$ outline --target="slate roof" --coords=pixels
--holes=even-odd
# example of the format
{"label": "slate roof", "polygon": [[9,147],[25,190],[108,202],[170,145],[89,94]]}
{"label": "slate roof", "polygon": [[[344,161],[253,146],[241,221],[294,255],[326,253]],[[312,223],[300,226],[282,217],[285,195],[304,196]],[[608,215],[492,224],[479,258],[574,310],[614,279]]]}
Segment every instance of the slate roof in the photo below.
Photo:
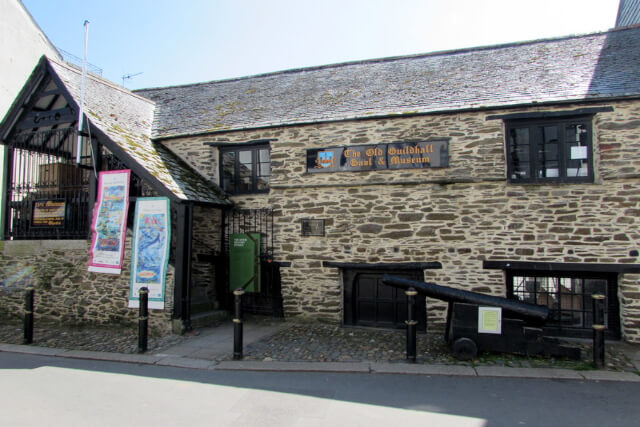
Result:
{"label": "slate roof", "polygon": [[[148,171],[171,193],[178,199],[210,204],[223,205],[230,204],[219,188],[208,182],[169,151],[151,140],[151,129],[155,107],[154,103],[108,81],[89,74],[86,81],[85,114],[91,123],[93,129],[97,128],[142,167]],[[67,64],[48,59],[49,63],[79,106],[81,87],[81,71]]]}
{"label": "slate roof", "polygon": [[436,53],[356,62],[285,71],[241,78],[181,86],[145,89],[135,92],[156,102],[152,137],[163,138],[283,125],[405,114],[445,112],[460,110],[626,97],[640,95],[640,27],[601,33]]}
{"label": "slate roof", "polygon": [[616,23],[616,27],[623,27],[628,26],[635,25],[640,23],[640,0],[620,0],[620,1]]}

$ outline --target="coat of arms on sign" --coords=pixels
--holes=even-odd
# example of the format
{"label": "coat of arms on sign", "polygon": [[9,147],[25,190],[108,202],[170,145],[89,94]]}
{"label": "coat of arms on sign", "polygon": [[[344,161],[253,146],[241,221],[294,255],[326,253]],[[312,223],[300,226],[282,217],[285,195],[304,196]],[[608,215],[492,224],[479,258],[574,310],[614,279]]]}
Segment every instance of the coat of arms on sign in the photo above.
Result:
{"label": "coat of arms on sign", "polygon": [[333,167],[335,162],[335,156],[333,151],[322,151],[317,153],[316,162],[316,168],[324,168]]}

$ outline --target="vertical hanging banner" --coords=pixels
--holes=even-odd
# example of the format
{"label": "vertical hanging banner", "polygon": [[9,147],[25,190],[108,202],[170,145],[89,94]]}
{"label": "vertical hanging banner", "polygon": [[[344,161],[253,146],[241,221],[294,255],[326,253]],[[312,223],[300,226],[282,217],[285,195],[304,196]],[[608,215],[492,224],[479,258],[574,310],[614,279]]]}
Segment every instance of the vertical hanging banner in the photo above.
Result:
{"label": "vertical hanging banner", "polygon": [[93,213],[92,226],[92,238],[88,271],[113,274],[120,274],[124,255],[124,248],[129,200],[129,194],[130,170],[118,170],[99,172],[97,201]]}
{"label": "vertical hanging banner", "polygon": [[139,289],[145,287],[149,289],[148,308],[153,309],[164,309],[165,282],[170,248],[170,203],[168,198],[162,197],[152,197],[150,198],[138,198],[136,202],[135,211],[129,302],[128,307],[133,308],[139,307]]}

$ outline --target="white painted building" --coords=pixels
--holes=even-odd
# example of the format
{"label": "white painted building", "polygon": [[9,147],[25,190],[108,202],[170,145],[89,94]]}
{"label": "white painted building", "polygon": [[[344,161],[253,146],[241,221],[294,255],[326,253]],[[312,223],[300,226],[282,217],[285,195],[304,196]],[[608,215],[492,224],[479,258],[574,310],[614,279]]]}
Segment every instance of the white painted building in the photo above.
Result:
{"label": "white painted building", "polygon": [[[20,0],[0,0],[0,119],[3,118],[42,54],[61,60],[62,57],[26,9]],[[4,169],[4,147],[0,148],[0,172]],[[4,173],[0,173],[0,188],[4,188],[3,181]]]}

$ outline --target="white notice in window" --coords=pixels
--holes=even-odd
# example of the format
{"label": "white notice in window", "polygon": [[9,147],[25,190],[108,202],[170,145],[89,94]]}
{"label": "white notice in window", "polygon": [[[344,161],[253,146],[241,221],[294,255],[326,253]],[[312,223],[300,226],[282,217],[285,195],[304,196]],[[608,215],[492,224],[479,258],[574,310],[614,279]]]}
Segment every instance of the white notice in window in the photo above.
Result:
{"label": "white notice in window", "polygon": [[572,147],[571,148],[571,159],[574,160],[587,159],[587,147],[585,146],[574,146]]}

